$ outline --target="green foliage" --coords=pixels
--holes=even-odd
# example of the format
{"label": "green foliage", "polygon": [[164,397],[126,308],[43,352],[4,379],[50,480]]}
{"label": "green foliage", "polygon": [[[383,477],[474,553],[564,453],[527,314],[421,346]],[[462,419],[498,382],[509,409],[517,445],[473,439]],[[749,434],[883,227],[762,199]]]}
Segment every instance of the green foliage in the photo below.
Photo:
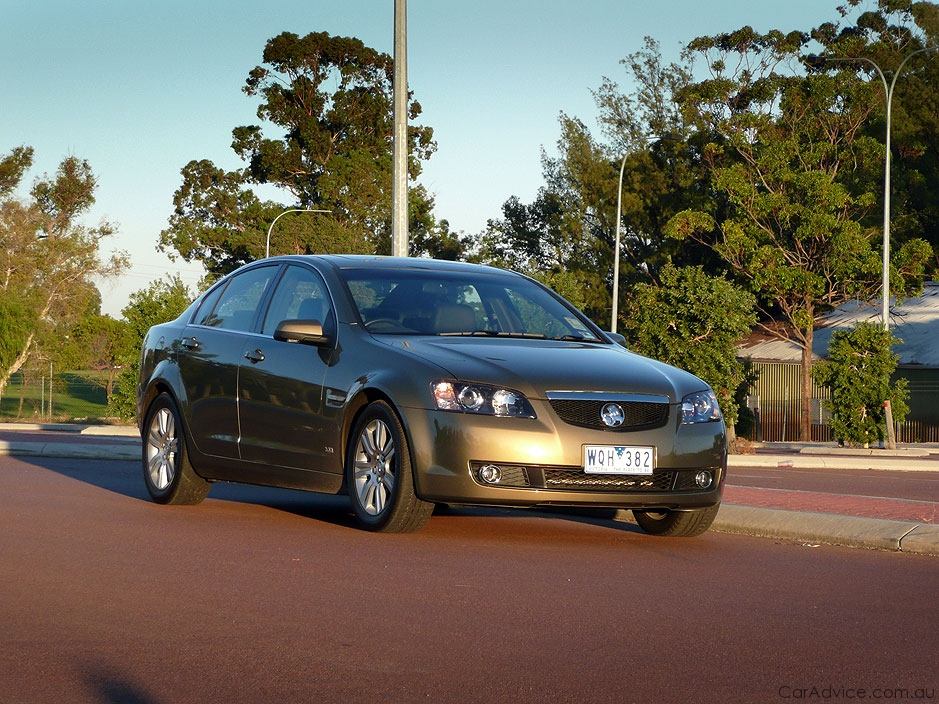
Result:
{"label": "green foliage", "polygon": [[0,197],[4,197],[14,190],[21,181],[24,174],[32,165],[34,150],[30,147],[16,147],[7,155],[0,158]]}
{"label": "green foliage", "polygon": [[122,311],[125,322],[116,355],[121,365],[115,390],[108,398],[109,411],[115,418],[132,419],[136,416],[136,397],[142,342],[149,328],[154,325],[172,320],[182,314],[194,298],[177,274],[165,280],[156,280],[147,288],[131,294],[128,305]]}
{"label": "green foliage", "polygon": [[63,341],[59,363],[67,368],[88,371],[76,372],[79,376],[84,376],[91,384],[99,384],[104,387],[107,399],[113,393],[116,378],[122,366],[122,346],[125,335],[126,322],[93,312],[72,327]]}
{"label": "green foliage", "polygon": [[29,313],[23,309],[22,303],[16,296],[8,296],[0,294],[0,368],[10,368],[21,352],[23,342],[28,336],[31,325]]}
{"label": "green foliage", "polygon": [[[695,41],[691,46],[703,52],[715,76],[691,87],[682,95],[686,110],[704,130],[722,137],[704,147],[715,187],[724,195],[729,206],[715,239],[709,220],[714,213],[695,211],[680,213],[668,226],[669,235],[708,241],[738,276],[749,283],[767,312],[778,310],[791,325],[796,338],[804,344],[814,322],[816,311],[875,291],[879,277],[878,253],[873,249],[876,239],[859,224],[872,207],[879,184],[873,169],[877,162],[878,146],[872,140],[855,137],[871,110],[870,88],[863,83],[839,83],[827,76],[794,76],[776,72],[778,67],[802,48],[795,37],[742,31]],[[749,66],[730,76],[724,73],[725,65]],[[844,175],[846,163],[852,166],[847,182]]]}
{"label": "green foliage", "polygon": [[[233,131],[233,149],[247,167],[229,173],[207,161],[192,160],[182,171],[183,183],[174,196],[174,210],[169,227],[161,233],[159,249],[201,262],[216,277],[263,256],[269,232],[271,254],[339,252],[350,253],[390,253],[393,126],[393,60],[353,38],[335,37],[323,32],[300,36],[286,32],[268,41],[263,54],[264,65],[251,70],[243,92],[260,101],[257,114],[267,125],[238,126]],[[443,235],[439,250],[451,253],[454,242],[433,224],[432,199],[421,186],[409,188],[409,234],[420,241],[419,250],[435,250],[435,234]],[[431,128],[409,124],[409,176],[412,183],[420,175],[420,164],[435,150]],[[249,187],[255,184],[272,184],[295,199],[291,206],[259,199]],[[292,208],[328,211],[328,215],[305,213],[279,220],[272,232],[269,228],[280,213]],[[415,120],[422,112],[418,102],[410,101],[409,120]],[[279,137],[266,137],[267,126]]]}
{"label": "green foliage", "polygon": [[708,383],[717,394],[729,426],[733,426],[738,414],[737,390],[745,380],[745,366],[737,358],[736,343],[751,330],[756,321],[754,296],[721,277],[711,277],[700,267],[676,267],[668,265],[661,271],[662,285],[640,284],[635,287],[627,303],[628,310],[625,321],[625,332],[632,350],[690,371]]}
{"label": "green foliage", "polygon": [[[895,196],[891,204],[891,240],[895,249],[915,238],[925,238],[935,252],[939,246],[939,191],[933,187],[939,166],[939,95],[935,88],[939,79],[939,66],[935,50],[911,56],[916,51],[936,44],[939,37],[939,5],[933,2],[914,2],[910,0],[878,0],[875,10],[864,6],[874,4],[851,0],[850,7],[861,9],[853,24],[841,27],[831,22],[813,30],[813,37],[824,49],[821,54],[827,57],[862,57],[877,64],[891,83],[905,58],[909,57],[895,83],[892,104],[891,135],[891,179]],[[836,73],[839,81],[852,82],[860,75],[872,85],[874,113],[862,127],[863,134],[883,146],[886,128],[886,104],[881,78],[870,63],[858,62],[828,62],[823,70]],[[932,253],[931,274],[937,274],[937,257]],[[878,217],[873,217],[864,223],[873,227],[878,225]],[[891,286],[898,295],[909,294],[901,288]]]}
{"label": "green foliage", "polygon": [[186,261],[201,261],[210,275],[220,276],[255,258],[263,256],[267,223],[273,220],[283,208],[274,204],[262,203],[253,192],[244,187],[245,179],[241,172],[226,172],[207,160],[192,160],[182,169],[183,183],[174,195],[174,211],[169,220],[170,227],[160,234],[159,250],[168,251],[172,248]]}
{"label": "green foliage", "polygon": [[409,240],[409,256],[424,256],[436,259],[454,261],[459,261],[464,259],[472,242],[469,237],[450,231],[448,220],[441,220],[430,228],[422,232],[416,232]]}
{"label": "green foliage", "polygon": [[909,412],[907,380],[899,379],[891,388],[891,378],[896,369],[898,357],[890,348],[902,342],[882,326],[869,322],[860,322],[851,329],[834,332],[830,343],[828,360],[816,364],[813,373],[816,382],[831,389],[831,399],[824,404],[832,413],[830,427],[836,437],[846,442],[867,445],[886,437],[885,400],[890,402],[895,423],[902,424]]}

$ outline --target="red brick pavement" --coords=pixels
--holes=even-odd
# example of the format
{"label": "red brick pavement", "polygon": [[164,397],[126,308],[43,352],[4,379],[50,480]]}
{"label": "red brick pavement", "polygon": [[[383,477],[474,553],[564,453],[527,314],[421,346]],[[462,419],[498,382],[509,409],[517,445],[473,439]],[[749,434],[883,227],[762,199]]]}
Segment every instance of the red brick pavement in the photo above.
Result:
{"label": "red brick pavement", "polygon": [[723,492],[723,501],[730,504],[791,510],[909,521],[932,524],[939,523],[939,503],[912,500],[835,494],[805,491],[744,487],[725,485]]}

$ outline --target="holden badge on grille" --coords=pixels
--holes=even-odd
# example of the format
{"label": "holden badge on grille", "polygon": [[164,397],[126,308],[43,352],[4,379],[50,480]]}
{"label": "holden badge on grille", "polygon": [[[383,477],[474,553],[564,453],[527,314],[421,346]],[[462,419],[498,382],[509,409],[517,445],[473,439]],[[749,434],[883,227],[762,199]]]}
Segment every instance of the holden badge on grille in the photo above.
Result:
{"label": "holden badge on grille", "polygon": [[602,422],[608,427],[613,428],[621,426],[624,422],[625,418],[625,413],[623,409],[619,404],[613,403],[607,403],[602,408],[600,414]]}

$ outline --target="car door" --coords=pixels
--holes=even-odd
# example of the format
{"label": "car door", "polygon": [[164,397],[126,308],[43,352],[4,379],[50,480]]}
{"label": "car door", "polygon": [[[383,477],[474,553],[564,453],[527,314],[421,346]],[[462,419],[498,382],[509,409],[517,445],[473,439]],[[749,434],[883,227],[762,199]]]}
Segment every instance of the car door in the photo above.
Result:
{"label": "car door", "polygon": [[237,459],[239,434],[237,405],[238,375],[247,339],[258,315],[258,311],[265,292],[278,270],[277,264],[249,269],[230,278],[206,298],[180,339],[177,361],[186,395],[183,406],[191,435],[191,443],[195,452],[214,457]]}
{"label": "car door", "polygon": [[334,437],[324,426],[322,411],[324,379],[333,353],[333,348],[275,340],[272,333],[283,320],[316,320],[335,339],[335,316],[325,283],[315,269],[302,265],[288,265],[277,283],[260,326],[260,333],[254,336],[241,361],[239,400],[242,459],[273,466],[314,471],[333,471],[339,450],[329,438]]}

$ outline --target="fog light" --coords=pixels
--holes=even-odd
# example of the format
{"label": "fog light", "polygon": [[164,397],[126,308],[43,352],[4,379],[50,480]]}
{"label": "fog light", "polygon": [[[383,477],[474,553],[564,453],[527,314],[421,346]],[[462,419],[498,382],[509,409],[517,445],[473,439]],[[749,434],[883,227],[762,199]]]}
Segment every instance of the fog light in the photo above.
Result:
{"label": "fog light", "polygon": [[490,484],[498,484],[502,478],[502,470],[497,466],[490,464],[479,468],[477,473],[480,480],[485,483]]}
{"label": "fog light", "polygon": [[702,470],[697,473],[695,477],[696,484],[701,488],[705,489],[711,486],[713,480],[711,472]]}

